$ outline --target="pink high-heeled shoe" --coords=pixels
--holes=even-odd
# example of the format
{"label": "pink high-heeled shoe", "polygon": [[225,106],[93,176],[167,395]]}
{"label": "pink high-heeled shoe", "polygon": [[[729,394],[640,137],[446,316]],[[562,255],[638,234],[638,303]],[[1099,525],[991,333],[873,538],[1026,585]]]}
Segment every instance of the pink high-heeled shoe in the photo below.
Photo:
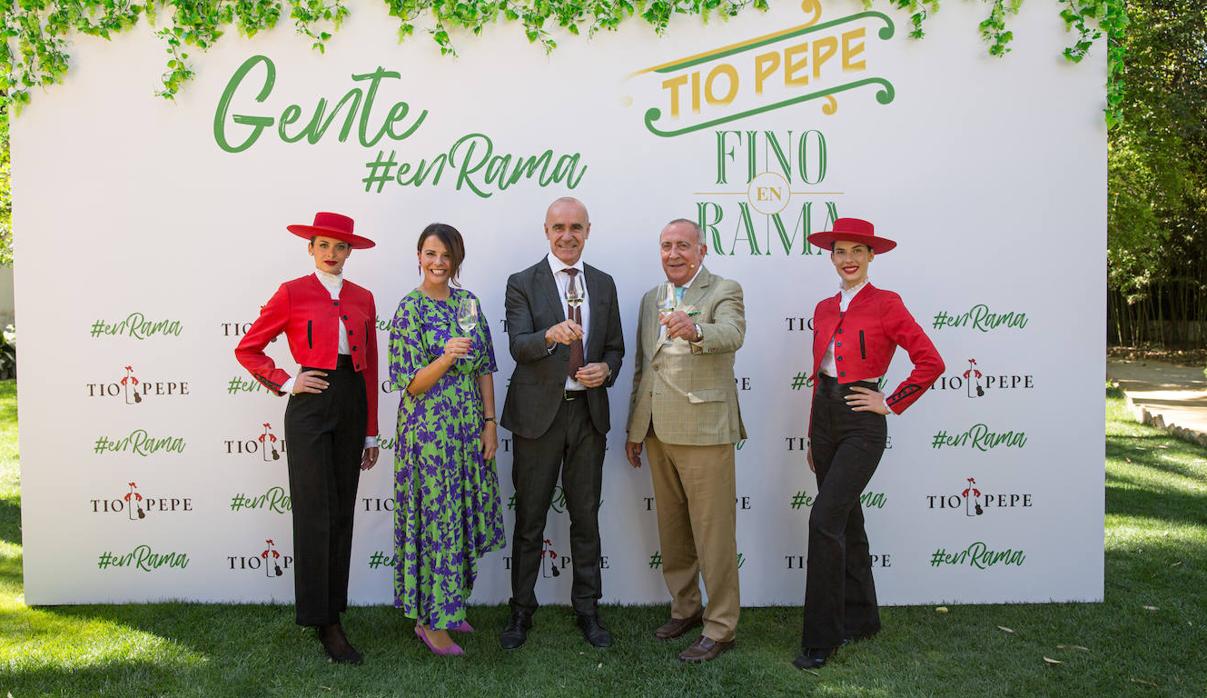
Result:
{"label": "pink high-heeled shoe", "polygon": [[448,630],[460,633],[473,633],[476,631],[465,619],[457,624],[449,627]]}
{"label": "pink high-heeled shoe", "polygon": [[460,646],[455,643],[441,650],[432,644],[417,623],[414,628],[416,634],[432,653],[438,656],[464,656],[464,651]]}

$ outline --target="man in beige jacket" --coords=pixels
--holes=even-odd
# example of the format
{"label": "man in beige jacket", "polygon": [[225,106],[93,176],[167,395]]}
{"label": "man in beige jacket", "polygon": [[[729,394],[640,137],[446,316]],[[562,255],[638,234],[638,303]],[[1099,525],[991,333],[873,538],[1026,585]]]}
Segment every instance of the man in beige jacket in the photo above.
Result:
{"label": "man in beige jacket", "polygon": [[[708,250],[698,225],[686,219],[671,221],[660,233],[661,263],[678,302],[673,310],[658,307],[668,288],[663,282],[645,294],[640,307],[635,368],[628,426],[627,458],[634,467],[640,467],[643,449],[650,460],[665,581],[672,597],[671,619],[654,632],[659,639],[675,638],[702,624],[702,636],[678,656],[683,661],[704,662],[733,647],[740,606],[736,540],[735,443],[746,436],[740,415],[734,373],[735,354],[744,342],[745,322],[742,290],[739,284],[712,274],[701,264]],[[698,577],[702,576],[709,601],[707,609],[703,608]]]}

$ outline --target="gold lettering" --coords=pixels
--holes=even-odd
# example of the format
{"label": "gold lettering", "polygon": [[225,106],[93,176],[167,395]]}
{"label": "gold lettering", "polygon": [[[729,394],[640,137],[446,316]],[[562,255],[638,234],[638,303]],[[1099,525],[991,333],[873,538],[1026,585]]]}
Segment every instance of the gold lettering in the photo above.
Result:
{"label": "gold lettering", "polygon": [[755,89],[757,94],[762,94],[764,81],[776,72],[780,64],[780,54],[776,51],[772,51],[755,56]]}
{"label": "gold lettering", "polygon": [[784,80],[785,86],[803,86],[809,84],[809,77],[807,73],[797,77],[797,72],[803,72],[807,64],[808,43],[802,43],[785,49],[784,54],[785,67]]}
{"label": "gold lettering", "polygon": [[819,79],[823,65],[837,53],[838,47],[838,41],[836,37],[830,36],[826,37],[822,37],[814,41],[812,47],[813,77]]}
{"label": "gold lettering", "polygon": [[[732,102],[737,95],[739,84],[739,77],[736,69],[731,64],[719,64],[710,71],[705,84],[705,97],[710,105],[726,105]],[[719,74],[727,77],[729,83],[728,92],[722,97],[717,97],[713,87]]]}
{"label": "gold lettering", "polygon": [[866,34],[866,29],[862,27],[842,34],[842,66],[844,71],[864,70],[866,66],[866,61],[860,60],[856,62],[855,58],[863,53],[865,47],[864,38]]}
{"label": "gold lettering", "polygon": [[670,90],[670,112],[672,117],[678,117],[680,110],[680,97],[679,88],[686,84],[688,78],[685,74],[665,80],[662,84],[663,90]]}

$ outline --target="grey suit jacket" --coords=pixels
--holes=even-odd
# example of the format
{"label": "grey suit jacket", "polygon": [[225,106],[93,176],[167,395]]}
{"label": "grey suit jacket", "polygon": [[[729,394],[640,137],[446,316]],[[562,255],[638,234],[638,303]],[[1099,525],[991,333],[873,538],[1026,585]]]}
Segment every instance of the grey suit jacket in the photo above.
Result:
{"label": "grey suit jacket", "polygon": [[698,312],[694,318],[701,327],[703,338],[699,344],[689,344],[680,339],[668,344],[661,343],[657,293],[665,284],[659,284],[644,295],[641,302],[638,328],[636,364],[627,430],[629,442],[643,441],[652,426],[659,440],[670,444],[693,445],[712,445],[734,443],[747,436],[741,419],[734,373],[735,354],[744,342],[745,323],[743,294],[739,283],[712,274],[702,267],[695,280],[685,293],[682,303]]}
{"label": "grey suit jacket", "polygon": [[[525,438],[535,439],[548,431],[562,402],[570,355],[569,347],[559,343],[551,353],[547,350],[544,335],[548,328],[566,320],[566,308],[546,258],[542,257],[538,263],[509,277],[506,290],[506,314],[510,353],[517,364],[509,383],[500,425]],[[586,363],[605,362],[611,369],[611,374],[603,386],[585,391],[594,428],[604,434],[610,430],[609,406],[606,389],[611,387],[619,373],[624,353],[624,342],[614,281],[609,275],[584,263],[584,275],[590,309],[590,324],[584,356]]]}

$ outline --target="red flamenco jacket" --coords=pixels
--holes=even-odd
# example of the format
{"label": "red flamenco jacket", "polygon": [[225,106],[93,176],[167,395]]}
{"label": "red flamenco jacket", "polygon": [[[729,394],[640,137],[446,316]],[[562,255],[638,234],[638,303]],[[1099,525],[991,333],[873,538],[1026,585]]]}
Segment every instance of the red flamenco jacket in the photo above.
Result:
{"label": "red flamenco jacket", "polygon": [[899,415],[922,395],[937,379],[946,367],[933,343],[906,308],[897,293],[876,288],[869,283],[853,297],[845,313],[840,311],[840,294],[822,300],[816,307],[813,318],[813,377],[816,382],[824,355],[831,340],[835,343],[834,355],[838,382],[844,384],[881,377],[886,373],[898,345],[906,350],[914,367],[910,374],[886,400],[888,408]]}
{"label": "red flamenco jacket", "polygon": [[338,332],[346,332],[354,369],[363,375],[368,410],[366,436],[377,436],[378,364],[375,303],[371,292],[344,279],[338,300],[333,300],[330,293],[313,273],[284,283],[261,309],[261,313],[235,349],[235,357],[260,383],[277,394],[282,395],[281,387],[291,376],[277,366],[263,351],[270,341],[284,331],[294,360],[301,366],[329,370],[336,369],[338,357]]}

